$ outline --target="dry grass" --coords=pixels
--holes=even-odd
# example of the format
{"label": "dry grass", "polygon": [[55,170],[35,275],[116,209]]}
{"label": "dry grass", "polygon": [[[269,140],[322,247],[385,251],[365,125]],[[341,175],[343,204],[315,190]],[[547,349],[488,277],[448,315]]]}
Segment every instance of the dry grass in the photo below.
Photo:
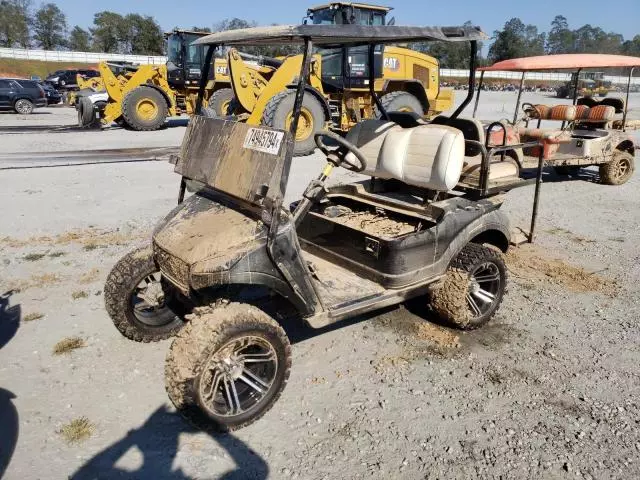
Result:
{"label": "dry grass", "polygon": [[20,291],[24,291],[31,288],[43,288],[51,286],[60,282],[62,280],[58,275],[50,273],[46,273],[44,274],[32,275],[30,278],[13,282],[10,286],[10,290]]}
{"label": "dry grass", "polygon": [[80,291],[74,291],[71,296],[72,296],[73,299],[76,300],[83,298],[87,298],[88,297],[88,293],[87,292],[83,290],[78,290]]}
{"label": "dry grass", "polygon": [[68,444],[78,443],[90,437],[95,430],[95,425],[86,417],[81,417],[71,421],[69,424],[63,425],[59,432]]}
{"label": "dry grass", "polygon": [[38,312],[32,312],[24,316],[22,320],[25,322],[28,322],[38,320],[46,316],[42,313]]}
{"label": "dry grass", "polygon": [[45,257],[47,253],[30,253],[26,255],[22,258],[26,261],[33,262],[38,261]]}
{"label": "dry grass", "polygon": [[48,255],[50,258],[58,258],[62,256],[66,255],[66,252],[60,251],[56,251],[51,253]]}
{"label": "dry grass", "polygon": [[104,248],[115,245],[125,245],[136,239],[142,238],[147,234],[140,232],[132,232],[128,234],[117,231],[104,230],[93,228],[89,228],[84,230],[76,230],[53,236],[36,236],[25,239],[6,237],[0,238],[0,246],[4,246],[12,248],[18,248],[35,245],[42,245],[47,246],[60,245],[79,244],[86,250],[92,250],[98,248]]}
{"label": "dry grass", "polygon": [[50,73],[62,69],[79,69],[96,68],[95,64],[80,62],[62,62],[35,60],[2,58],[0,61],[0,76],[16,77],[21,78],[30,78],[31,75],[38,75],[44,79]]}
{"label": "dry grass", "polygon": [[79,278],[79,282],[82,284],[89,284],[94,282],[97,281],[100,275],[100,271],[98,268],[94,268],[89,271],[85,273]]}
{"label": "dry grass", "polygon": [[56,343],[53,349],[53,355],[59,355],[68,354],[77,349],[82,348],[86,346],[84,339],[77,337],[68,337]]}

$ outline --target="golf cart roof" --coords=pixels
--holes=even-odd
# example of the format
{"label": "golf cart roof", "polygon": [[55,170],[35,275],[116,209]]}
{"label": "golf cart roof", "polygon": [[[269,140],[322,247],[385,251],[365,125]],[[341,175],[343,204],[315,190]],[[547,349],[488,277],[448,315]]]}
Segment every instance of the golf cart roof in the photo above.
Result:
{"label": "golf cart roof", "polygon": [[318,5],[308,8],[308,11],[316,11],[321,9],[325,9],[331,7],[335,5],[342,6],[348,6],[358,8],[362,8],[374,10],[379,10],[387,12],[393,10],[393,7],[382,6],[365,3],[347,2],[332,2],[327,4]]}
{"label": "golf cart roof", "polygon": [[482,71],[529,71],[552,70],[575,70],[585,68],[637,67],[640,67],[640,57],[603,54],[561,54],[557,55],[537,56],[511,59],[498,62],[489,67],[478,68]]}
{"label": "golf cart roof", "polygon": [[225,31],[211,34],[197,40],[192,44],[213,44],[231,46],[250,46],[288,44],[304,44],[307,37],[317,46],[336,46],[410,42],[415,41],[479,41],[489,39],[478,27],[466,26],[442,27],[380,26],[344,25],[291,25],[289,26],[276,26],[258,27]]}

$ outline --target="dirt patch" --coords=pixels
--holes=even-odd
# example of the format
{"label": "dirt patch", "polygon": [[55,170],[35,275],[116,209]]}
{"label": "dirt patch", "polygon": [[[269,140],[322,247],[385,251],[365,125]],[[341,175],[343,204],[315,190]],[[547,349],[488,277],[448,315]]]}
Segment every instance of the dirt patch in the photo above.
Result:
{"label": "dirt patch", "polygon": [[390,218],[385,215],[380,213],[362,212],[352,212],[333,218],[333,220],[341,224],[357,229],[361,230],[369,234],[380,237],[388,237],[393,238],[417,231],[417,226],[409,222],[405,222]]}
{"label": "dirt patch", "polygon": [[620,289],[619,285],[615,280],[601,276],[596,272],[589,272],[581,268],[568,264],[562,260],[548,257],[540,248],[532,245],[524,245],[517,248],[511,249],[506,256],[507,265],[509,270],[516,278],[529,283],[550,283],[561,286],[573,292],[598,292],[613,297],[617,295]]}
{"label": "dirt patch", "polygon": [[69,337],[60,341],[54,345],[53,352],[54,355],[70,354],[73,350],[85,347],[86,344],[83,338],[77,337]]}
{"label": "dirt patch", "polygon": [[31,312],[33,313],[26,314],[23,318],[23,322],[28,322],[38,320],[46,316],[42,313],[38,312]]}
{"label": "dirt patch", "polygon": [[76,300],[89,297],[88,296],[88,293],[85,291],[82,290],[78,291],[74,291],[71,296],[73,300]]}

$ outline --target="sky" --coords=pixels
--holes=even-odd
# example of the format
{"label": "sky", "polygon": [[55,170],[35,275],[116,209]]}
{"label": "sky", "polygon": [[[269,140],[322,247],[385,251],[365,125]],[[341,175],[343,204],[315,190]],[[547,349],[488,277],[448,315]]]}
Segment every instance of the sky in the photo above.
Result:
{"label": "sky", "polygon": [[[607,32],[612,31],[622,34],[626,40],[640,34],[640,0],[447,0],[374,0],[369,3],[395,7],[390,15],[395,16],[397,25],[458,25],[470,20],[490,35],[512,17],[518,17],[526,24],[534,24],[542,31],[548,31],[555,15],[565,15],[572,29],[587,24],[600,27]],[[195,26],[210,27],[224,19],[236,17],[264,24],[298,24],[306,12],[306,8],[323,2],[323,0],[262,0],[223,1],[219,0],[188,0],[181,2],[162,0],[111,0],[107,2],[88,2],[84,0],[57,0],[56,4],[66,13],[70,30],[75,24],[87,29],[92,24],[94,13],[101,10],[110,10],[121,14],[136,13],[153,16],[165,31],[175,27],[188,28]]]}

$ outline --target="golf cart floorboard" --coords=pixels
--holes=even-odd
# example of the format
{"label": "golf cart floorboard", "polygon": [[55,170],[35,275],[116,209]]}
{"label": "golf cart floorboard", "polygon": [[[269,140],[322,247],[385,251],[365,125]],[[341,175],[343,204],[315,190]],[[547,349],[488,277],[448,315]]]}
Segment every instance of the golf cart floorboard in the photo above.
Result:
{"label": "golf cart floorboard", "polygon": [[332,310],[338,308],[354,301],[367,299],[367,297],[376,296],[385,292],[385,288],[379,284],[360,276],[349,270],[335,263],[326,260],[305,250],[303,255],[313,274],[314,285],[319,296],[326,307]]}

